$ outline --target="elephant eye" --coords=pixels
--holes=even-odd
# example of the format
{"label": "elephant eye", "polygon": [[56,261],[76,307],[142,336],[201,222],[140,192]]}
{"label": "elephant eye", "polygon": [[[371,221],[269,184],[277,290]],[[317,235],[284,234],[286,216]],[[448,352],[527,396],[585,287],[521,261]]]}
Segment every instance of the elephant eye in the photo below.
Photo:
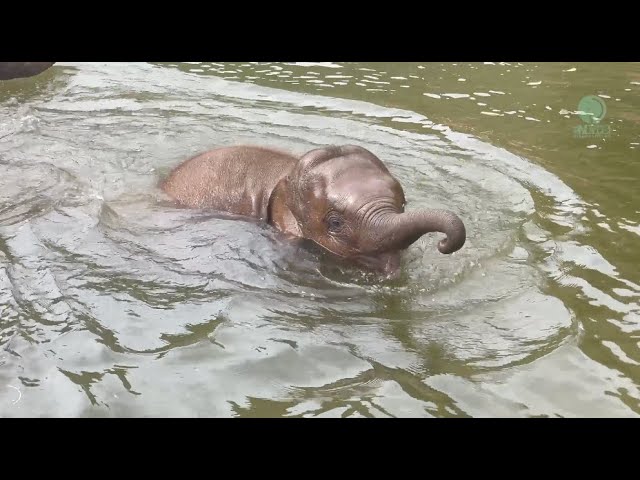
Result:
{"label": "elephant eye", "polygon": [[329,217],[327,222],[330,230],[335,231],[339,230],[341,228],[343,224],[343,220],[339,217],[335,216],[330,216],[332,217]]}

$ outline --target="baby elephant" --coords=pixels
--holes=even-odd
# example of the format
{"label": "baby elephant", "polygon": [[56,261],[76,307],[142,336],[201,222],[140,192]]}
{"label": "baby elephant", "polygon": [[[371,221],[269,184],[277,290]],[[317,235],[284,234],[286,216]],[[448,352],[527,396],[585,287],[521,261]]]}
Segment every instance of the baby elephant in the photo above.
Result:
{"label": "baby elephant", "polygon": [[189,159],[177,167],[162,183],[161,188],[180,205],[195,208],[208,208],[265,221],[290,237],[308,239],[341,258],[351,261],[391,278],[397,277],[400,265],[400,253],[428,232],[443,232],[447,236],[438,243],[438,250],[446,255],[459,250],[467,240],[465,226],[458,216],[446,210],[422,210],[404,213],[405,199],[402,187],[378,157],[362,147],[347,145],[321,148],[309,151],[300,158],[269,148],[249,146],[221,147]]}

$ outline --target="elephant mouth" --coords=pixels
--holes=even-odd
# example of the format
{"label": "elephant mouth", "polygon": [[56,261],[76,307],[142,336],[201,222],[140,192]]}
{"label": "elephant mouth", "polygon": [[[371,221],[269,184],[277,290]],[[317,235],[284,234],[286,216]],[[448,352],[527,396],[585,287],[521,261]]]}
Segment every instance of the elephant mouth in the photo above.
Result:
{"label": "elephant mouth", "polygon": [[323,251],[345,263],[354,265],[358,267],[363,268],[375,274],[379,275],[386,280],[395,280],[400,276],[401,270],[401,252],[397,251],[385,252],[376,254],[360,255],[342,255],[333,251],[325,245],[314,242],[313,243]]}
{"label": "elephant mouth", "polygon": [[359,256],[355,258],[356,262],[366,268],[382,276],[387,280],[394,280],[399,277],[401,269],[401,252],[388,252],[376,255],[366,256]]}

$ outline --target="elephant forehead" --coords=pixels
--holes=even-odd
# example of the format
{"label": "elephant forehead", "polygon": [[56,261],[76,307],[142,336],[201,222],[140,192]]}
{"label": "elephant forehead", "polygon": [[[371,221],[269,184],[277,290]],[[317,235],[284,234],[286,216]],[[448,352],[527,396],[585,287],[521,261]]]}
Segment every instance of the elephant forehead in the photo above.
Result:
{"label": "elephant forehead", "polygon": [[402,191],[398,184],[392,178],[382,175],[378,171],[378,175],[369,175],[363,174],[358,176],[350,175],[339,176],[327,185],[326,190],[327,197],[330,201],[343,203],[347,206],[359,206],[370,201],[377,200],[401,200],[402,196]]}

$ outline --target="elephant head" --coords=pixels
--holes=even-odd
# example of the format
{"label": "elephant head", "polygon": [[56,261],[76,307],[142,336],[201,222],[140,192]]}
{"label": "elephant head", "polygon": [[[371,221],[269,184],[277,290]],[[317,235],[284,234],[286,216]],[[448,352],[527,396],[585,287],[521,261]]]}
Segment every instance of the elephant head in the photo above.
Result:
{"label": "elephant head", "polygon": [[467,240],[465,226],[459,217],[447,210],[422,210],[405,212],[405,197],[402,187],[379,158],[362,147],[347,145],[321,148],[309,152],[302,156],[286,179],[287,204],[297,222],[303,236],[341,258],[352,261],[394,278],[399,270],[401,253],[422,236],[431,232],[442,232],[447,236],[438,243],[438,250],[445,255],[459,250]]}

